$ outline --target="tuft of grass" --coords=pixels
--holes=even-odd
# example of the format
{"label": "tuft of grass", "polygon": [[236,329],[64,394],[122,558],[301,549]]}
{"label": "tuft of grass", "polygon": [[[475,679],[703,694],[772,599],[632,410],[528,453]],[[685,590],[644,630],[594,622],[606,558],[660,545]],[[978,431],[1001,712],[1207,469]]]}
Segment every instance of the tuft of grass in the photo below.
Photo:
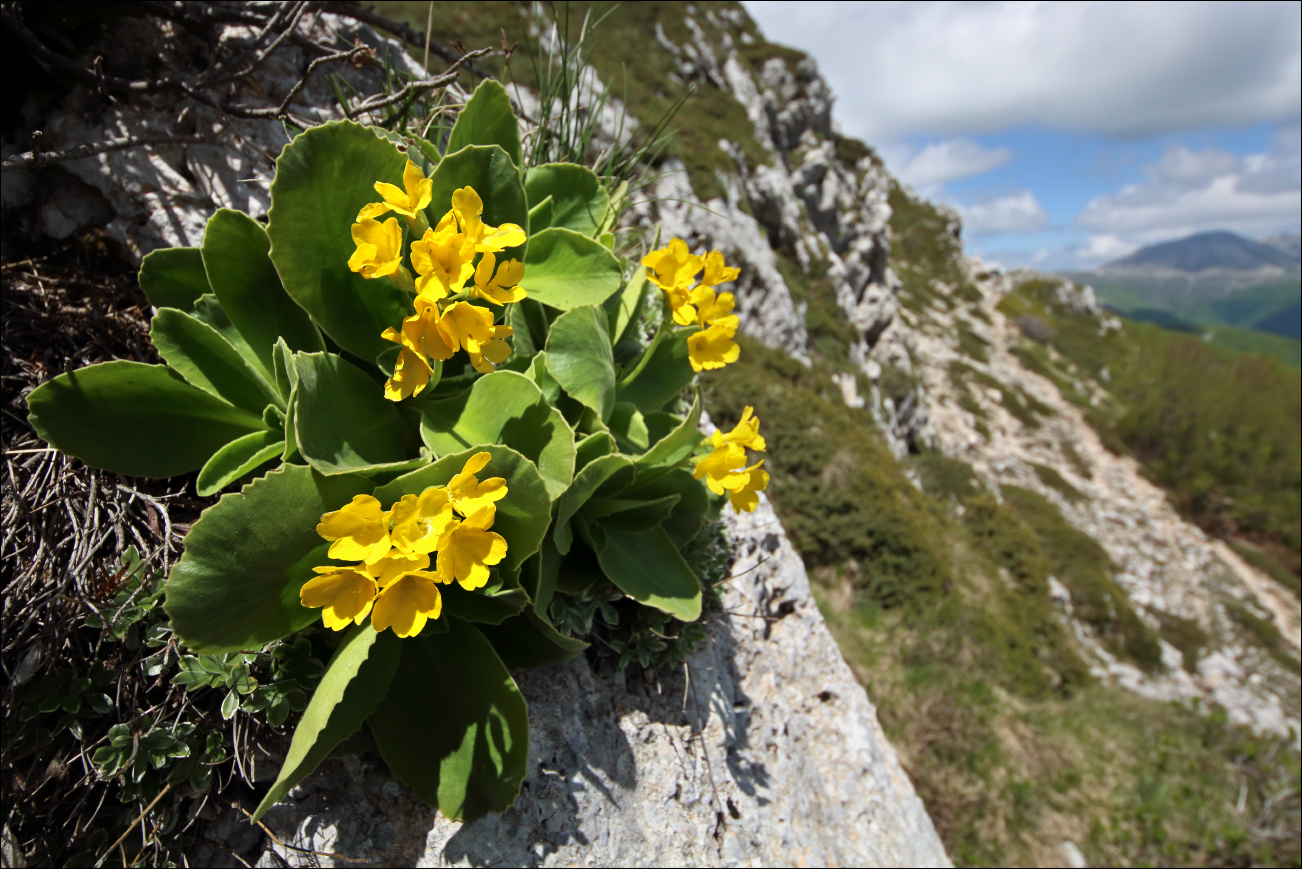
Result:
{"label": "tuft of grass", "polygon": [[1245,630],[1247,637],[1287,669],[1297,674],[1302,674],[1302,663],[1288,652],[1278,628],[1274,622],[1258,616],[1245,606],[1232,602],[1226,602],[1226,609],[1232,618]]}
{"label": "tuft of grass", "polygon": [[1188,673],[1195,673],[1197,669],[1197,661],[1202,651],[1208,644],[1210,639],[1196,621],[1182,618],[1171,614],[1159,611],[1157,615],[1160,622],[1160,636],[1182,653],[1183,667]]}
{"label": "tuft of grass", "polygon": [[1296,574],[1290,570],[1267,550],[1235,538],[1228,538],[1226,542],[1237,554],[1254,567],[1270,576],[1297,596],[1302,596],[1302,582]]}
{"label": "tuft of grass", "polygon": [[1038,479],[1045,485],[1063,495],[1069,502],[1074,504],[1083,500],[1086,496],[1064,479],[1058,471],[1048,466],[1032,463],[1032,468]]}
{"label": "tuft of grass", "polygon": [[958,347],[960,354],[984,363],[989,361],[989,349],[991,345],[969,328],[960,323],[958,327]]}

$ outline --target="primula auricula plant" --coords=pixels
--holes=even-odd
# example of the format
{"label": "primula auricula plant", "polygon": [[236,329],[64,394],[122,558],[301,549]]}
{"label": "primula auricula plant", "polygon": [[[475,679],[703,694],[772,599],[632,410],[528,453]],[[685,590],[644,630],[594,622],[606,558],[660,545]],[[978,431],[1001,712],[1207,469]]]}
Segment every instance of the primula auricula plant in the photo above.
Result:
{"label": "primula auricula plant", "polygon": [[[30,393],[30,421],[46,441],[92,466],[132,476],[165,477],[196,471],[201,496],[229,490],[195,522],[166,584],[166,611],[176,638],[197,655],[256,650],[304,631],[333,656],[297,727],[283,769],[256,813],[260,815],[358,730],[365,727],[393,774],[448,817],[470,819],[511,806],[526,771],[528,712],[508,669],[563,662],[587,647],[548,619],[556,592],[582,596],[604,579],[635,602],[687,623],[700,618],[703,586],[679,553],[725,506],[752,511],[769,475],[746,455],[766,448],[750,409],[734,429],[703,439],[695,375],[737,359],[732,295],[716,288],[738,277],[716,251],[700,257],[678,238],[637,264],[615,254],[613,228],[627,200],[626,186],[611,192],[590,169],[569,163],[524,166],[515,114],[500,83],[481,84],[460,113],[443,154],[430,142],[348,122],[331,122],[300,134],[277,159],[267,222],[224,208],[211,216],[201,246],[154,251],[142,262],[140,285],[157,310],[150,335],[164,364],[115,361],[65,373]],[[660,327],[648,343],[639,327],[658,307]]]}

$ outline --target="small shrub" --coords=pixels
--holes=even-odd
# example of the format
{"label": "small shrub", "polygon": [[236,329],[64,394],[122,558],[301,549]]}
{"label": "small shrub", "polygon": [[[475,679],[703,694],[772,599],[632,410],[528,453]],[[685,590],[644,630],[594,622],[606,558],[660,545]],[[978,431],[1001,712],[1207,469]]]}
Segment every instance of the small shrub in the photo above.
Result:
{"label": "small shrub", "polygon": [[1038,479],[1045,485],[1063,495],[1069,502],[1075,504],[1085,499],[1085,495],[1069,483],[1054,469],[1050,467],[1033,463],[1032,468]]}

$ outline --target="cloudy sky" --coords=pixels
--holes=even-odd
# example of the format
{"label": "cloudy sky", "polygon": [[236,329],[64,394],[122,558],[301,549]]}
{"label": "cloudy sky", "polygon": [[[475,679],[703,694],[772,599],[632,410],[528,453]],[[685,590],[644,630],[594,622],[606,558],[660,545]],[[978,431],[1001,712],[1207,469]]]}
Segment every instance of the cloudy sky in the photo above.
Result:
{"label": "cloudy sky", "polygon": [[1228,229],[1253,237],[1298,231],[1302,211],[1299,118],[1302,101],[1302,3],[1165,3],[805,2],[743,0],[769,39],[810,52],[838,97],[834,113],[844,132],[877,147],[893,173],[926,195],[956,206],[962,213],[970,250],[997,263],[1067,269],[1089,267],[1151,243],[1210,229]]}

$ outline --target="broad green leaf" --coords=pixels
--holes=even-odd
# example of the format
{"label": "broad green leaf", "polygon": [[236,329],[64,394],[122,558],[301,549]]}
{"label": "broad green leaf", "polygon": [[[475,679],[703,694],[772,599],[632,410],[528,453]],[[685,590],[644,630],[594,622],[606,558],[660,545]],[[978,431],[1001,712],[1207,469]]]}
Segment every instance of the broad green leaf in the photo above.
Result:
{"label": "broad green leaf", "polygon": [[549,405],[539,387],[527,376],[503,369],[479,378],[469,391],[453,398],[421,404],[421,437],[436,457],[484,444],[501,443],[513,448],[535,464],[553,498],[565,490],[573,478],[575,448],[573,431],[559,412]]}
{"label": "broad green leaf", "polygon": [[284,400],[259,371],[247,360],[215,329],[192,315],[173,308],[161,308],[151,321],[150,338],[165,362],[192,384],[250,413],[261,415],[263,408],[269,404],[284,408]]}
{"label": "broad green leaf", "polygon": [[[528,211],[524,191],[516,165],[506,151],[497,145],[470,145],[448,153],[441,161],[432,176],[432,201],[428,209],[429,221],[433,226],[450,209],[452,195],[455,190],[468,186],[477,192],[484,204],[482,221],[493,226],[509,223],[528,229]],[[525,249],[529,243],[498,254],[499,261],[509,258],[524,259]]]}
{"label": "broad green leaf", "polygon": [[141,288],[152,305],[159,308],[170,307],[187,312],[191,311],[197,299],[204,294],[211,292],[203,265],[200,248],[178,247],[155,250],[145,256],[142,262],[138,279]]}
{"label": "broad green leaf", "polygon": [[600,503],[595,499],[587,504],[587,510],[600,511],[607,511],[600,521],[606,531],[643,532],[658,527],[671,516],[679,500],[678,495],[669,495],[658,499],[649,501],[630,499],[608,499]]}
{"label": "broad green leaf", "polygon": [[571,519],[602,486],[623,470],[624,486],[631,482],[633,463],[627,457],[619,455],[606,455],[593,460],[577,473],[573,483],[558,500],[555,527],[552,537],[560,554],[568,553],[572,543]]}
{"label": "broad green leaf", "polygon": [[199,496],[206,497],[212,495],[269,461],[282,455],[285,447],[285,435],[278,431],[262,431],[251,433],[228,443],[215,453],[202,468],[196,481],[196,491]]}
{"label": "broad green leaf", "polygon": [[409,160],[416,164],[427,177],[431,175],[441,157],[431,143],[419,137],[396,131],[375,127],[370,130],[376,135],[394,144],[397,149]]}
{"label": "broad green leaf", "polygon": [[691,383],[694,375],[688,360],[687,333],[671,332],[664,337],[654,351],[649,362],[633,381],[618,390],[617,401],[634,403],[643,413],[650,413],[661,409]]}
{"label": "broad green leaf", "polygon": [[397,670],[402,651],[402,640],[390,631],[378,633],[368,624],[350,627],[331,659],[294,733],[289,750],[277,778],[253,814],[252,821],[258,820],[321,762],[341,742],[357,731],[372,714],[387,692]]}
{"label": "broad green leaf", "polygon": [[244,487],[240,493],[225,494],[202,514],[186,537],[184,555],[173,569],[166,585],[166,610],[178,637],[194,652],[212,654],[258,648],[299,630],[320,619],[319,610],[304,608],[299,601],[300,587],[313,576],[311,568],[328,564],[328,543],[315,532],[323,514],[341,508],[355,495],[369,492],[370,482],[359,476],[322,476],[306,466],[284,465]]}
{"label": "broad green leaf", "polygon": [[457,454],[446,456],[428,466],[400,477],[376,489],[374,494],[386,507],[407,494],[419,494],[431,486],[443,486],[460,472],[469,458],[481,451],[488,451],[492,456],[486,467],[476,475],[481,480],[502,476],[507,482],[508,494],[496,503],[496,518],[491,530],[502,535],[508,543],[508,552],[500,566],[501,570],[515,570],[537,550],[549,524],[551,500],[544,481],[534,464],[510,447],[494,444],[475,447]]}
{"label": "broad green leaf", "polygon": [[640,320],[650,284],[645,275],[645,269],[639,266],[633,277],[618,297],[617,306],[611,317],[611,327],[612,345],[617,345],[628,338],[635,337],[630,332],[630,328],[635,328]]}
{"label": "broad green leaf", "polygon": [[546,347],[548,372],[569,395],[598,414],[603,421],[608,420],[615,404],[615,373],[612,353],[603,312],[596,306],[586,306],[573,309],[558,317],[552,324]]}
{"label": "broad green leaf", "polygon": [[323,351],[325,347],[320,334],[305,310],[287,295],[269,255],[270,241],[262,225],[246,214],[228,209],[219,209],[208,221],[201,250],[208,282],[226,314],[256,355],[255,362],[269,381],[274,379],[273,350],[278,339],[283,338],[290,349],[304,352]]}
{"label": "broad green leaf", "polygon": [[550,227],[554,218],[552,197],[549,195],[540,202],[535,202],[530,205],[529,218],[529,232],[535,233]]}
{"label": "broad green leaf", "polygon": [[675,468],[646,483],[638,483],[621,494],[625,498],[636,498],[652,501],[669,496],[677,496],[677,501],[670,516],[660,524],[676,546],[680,548],[697,536],[706,520],[711,506],[709,493],[702,481],[695,479],[693,472],[685,468]]}
{"label": "broad green leaf", "polygon": [[324,475],[393,469],[411,460],[407,451],[403,420],[394,403],[384,397],[382,385],[342,357],[326,353],[298,353],[293,357],[297,378],[294,425],[297,444],[305,460]]}
{"label": "broad green leaf", "polygon": [[512,344],[514,358],[531,357],[544,349],[550,326],[545,309],[539,302],[526,298],[510,306],[507,317],[514,331]]}
{"label": "broad green leaf", "polygon": [[647,532],[631,533],[607,529],[605,535],[605,546],[596,553],[604,574],[620,589],[641,603],[659,609],[684,621],[695,621],[701,613],[701,585],[665,531],[659,527]]}
{"label": "broad green leaf", "polygon": [[587,436],[576,444],[576,472],[598,457],[616,452],[616,445],[613,437],[607,432],[598,431]]}
{"label": "broad green leaf", "polygon": [[567,310],[586,305],[600,305],[618,290],[622,281],[622,270],[619,259],[597,241],[570,229],[553,227],[531,235],[527,254],[525,275],[521,284],[527,291],[530,298],[557,309]]}
{"label": "broad green leaf", "polygon": [[559,397],[561,390],[560,385],[546,369],[546,352],[540,350],[532,358],[527,373],[539,388],[548,402],[555,404]]}
{"label": "broad green leaf", "polygon": [[309,129],[284,148],[276,163],[267,231],[271,241],[270,257],[286,291],[340,347],[363,359],[373,359],[387,344],[380,336],[387,326],[397,327],[411,311],[410,299],[386,278],[368,280],[350,270],[347,263],[356,248],[350,230],[362,206],[380,199],[373,186],[379,181],[401,185],[406,158],[391,143],[374,135],[369,129],[350,121],[334,121]]}
{"label": "broad green leaf", "polygon": [[244,337],[232,323],[214,294],[208,293],[196,300],[192,313],[195,318],[215,329],[248,362],[255,367],[259,367],[258,356]]}
{"label": "broad green leaf", "polygon": [[446,817],[468,821],[508,808],[515,801],[527,769],[529,722],[526,702],[489,642],[474,626],[457,619],[450,619],[447,633],[425,633],[403,641],[400,665],[387,694],[369,720],[369,727],[381,754],[393,775]]}
{"label": "broad green leaf", "polygon": [[495,594],[487,594],[484,589],[469,591],[461,588],[456,582],[439,587],[443,597],[443,614],[473,622],[496,625],[520,613],[529,603],[528,595],[519,586],[499,588]]}
{"label": "broad green leaf", "polygon": [[460,112],[450,134],[447,151],[452,154],[469,145],[499,145],[518,168],[522,165],[520,141],[516,117],[505,88],[497,80],[487,79],[480,84]]}
{"label": "broad green leaf", "polygon": [[503,621],[500,625],[478,625],[478,629],[489,641],[506,667],[514,669],[561,664],[571,660],[586,649],[589,644],[581,640],[560,634],[549,622],[531,610]]}
{"label": "broad green leaf", "polygon": [[609,204],[609,197],[598,176],[590,168],[570,163],[553,163],[533,167],[525,174],[525,188],[529,203],[541,203],[549,196],[553,200],[550,226],[568,228],[592,238],[598,234],[605,218]]}
{"label": "broad green leaf", "polygon": [[688,414],[679,424],[660,439],[649,449],[635,460],[639,480],[645,480],[678,465],[691,454],[705,436],[698,430],[701,413],[701,396],[698,388],[695,394],[692,406]]}
{"label": "broad green leaf", "polygon": [[650,437],[645,416],[635,405],[629,402],[616,402],[609,421],[610,432],[614,437],[621,450],[630,454],[640,454],[650,446]]}
{"label": "broad green leaf", "polygon": [[250,414],[190,384],[168,367],[120,360],[90,366],[58,376],[37,388],[28,396],[29,420],[43,440],[89,465],[125,475],[162,478],[197,470],[223,445],[246,434],[268,428],[259,415]]}

